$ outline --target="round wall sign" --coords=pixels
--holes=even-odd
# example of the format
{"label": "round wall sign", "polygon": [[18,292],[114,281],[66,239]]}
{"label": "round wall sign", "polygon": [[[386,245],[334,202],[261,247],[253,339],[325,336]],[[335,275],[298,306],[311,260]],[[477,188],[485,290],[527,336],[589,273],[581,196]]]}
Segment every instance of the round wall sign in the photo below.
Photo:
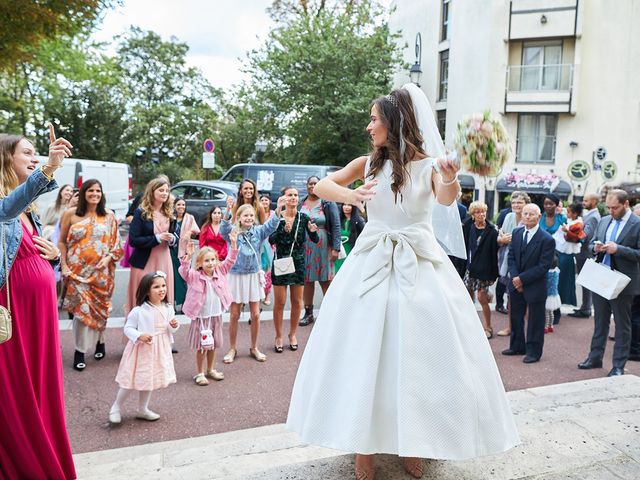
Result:
{"label": "round wall sign", "polygon": [[581,160],[577,160],[570,163],[568,169],[568,175],[572,180],[577,181],[584,181],[589,177],[591,173],[591,169],[589,163],[585,161]]}
{"label": "round wall sign", "polygon": [[602,170],[602,176],[607,180],[612,180],[616,177],[617,173],[617,166],[615,162],[611,161],[606,161],[603,163]]}

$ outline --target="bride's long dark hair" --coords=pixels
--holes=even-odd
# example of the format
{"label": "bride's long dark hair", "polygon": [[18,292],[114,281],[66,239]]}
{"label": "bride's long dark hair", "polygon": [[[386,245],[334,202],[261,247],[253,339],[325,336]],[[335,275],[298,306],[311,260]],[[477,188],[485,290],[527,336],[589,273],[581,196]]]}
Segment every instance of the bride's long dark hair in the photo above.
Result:
{"label": "bride's long dark hair", "polygon": [[[381,171],[387,159],[391,160],[392,168],[392,183],[391,187],[397,203],[398,196],[407,180],[408,174],[407,164],[418,154],[427,155],[423,148],[423,137],[418,127],[412,101],[409,92],[403,89],[392,90],[389,95],[380,97],[372,102],[371,107],[375,105],[381,121],[387,130],[387,140],[384,146],[378,147],[373,146],[373,151],[370,155],[370,167],[366,177],[372,177]],[[401,155],[401,137],[404,142],[404,151]]]}

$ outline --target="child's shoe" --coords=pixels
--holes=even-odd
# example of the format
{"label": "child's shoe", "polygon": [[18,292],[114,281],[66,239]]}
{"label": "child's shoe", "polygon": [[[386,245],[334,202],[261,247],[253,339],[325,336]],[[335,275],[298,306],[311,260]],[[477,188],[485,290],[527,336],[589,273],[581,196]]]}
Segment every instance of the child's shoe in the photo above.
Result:
{"label": "child's shoe", "polygon": [[551,327],[545,326],[544,330],[544,334],[546,334],[550,333],[550,328]]}
{"label": "child's shoe", "polygon": [[148,409],[145,410],[140,412],[136,415],[136,418],[145,420],[150,421],[155,421],[159,419],[160,415]]}
{"label": "child's shoe", "polygon": [[112,424],[120,424],[121,422],[121,415],[119,410],[114,410],[112,409],[109,413],[109,422]]}
{"label": "child's shoe", "polygon": [[224,380],[225,377],[223,372],[218,371],[214,369],[208,372],[208,377],[214,380],[219,381]]}
{"label": "child's shoe", "polygon": [[208,380],[206,379],[204,374],[203,373],[199,373],[193,377],[194,380],[197,385],[201,386],[205,386],[209,384]]}
{"label": "child's shoe", "polygon": [[548,333],[552,333],[554,332],[554,328],[553,326],[549,326],[548,329]]}

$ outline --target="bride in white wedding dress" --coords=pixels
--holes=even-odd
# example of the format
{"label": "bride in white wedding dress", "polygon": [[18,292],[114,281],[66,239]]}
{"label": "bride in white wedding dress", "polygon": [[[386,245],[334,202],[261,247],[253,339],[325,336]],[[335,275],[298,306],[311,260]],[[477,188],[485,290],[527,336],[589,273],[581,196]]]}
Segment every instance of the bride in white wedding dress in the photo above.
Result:
{"label": "bride in white wedding dress", "polygon": [[[446,253],[465,255],[455,199],[460,187],[457,178],[458,164],[447,159],[427,100],[422,91],[410,84],[374,101],[368,130],[374,146],[370,157],[359,157],[317,184],[314,192],[324,199],[367,207],[368,223],[328,290],[297,373],[287,423],[305,442],[357,453],[355,471],[357,480],[373,480],[375,473],[372,453],[390,453],[404,457],[405,470],[417,479],[423,475],[423,458],[458,460],[502,452],[515,446],[519,440],[512,413],[490,348],[474,305]],[[354,191],[345,187],[359,178],[367,183]]]}

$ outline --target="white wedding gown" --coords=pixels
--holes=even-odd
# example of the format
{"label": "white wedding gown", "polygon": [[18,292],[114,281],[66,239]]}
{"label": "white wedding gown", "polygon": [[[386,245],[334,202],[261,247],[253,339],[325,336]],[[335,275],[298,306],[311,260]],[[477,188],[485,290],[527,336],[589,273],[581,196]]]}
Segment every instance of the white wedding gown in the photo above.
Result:
{"label": "white wedding gown", "polygon": [[519,443],[518,433],[497,367],[476,310],[459,276],[434,236],[431,220],[435,199],[431,187],[431,160],[411,161],[401,203],[396,204],[391,189],[391,166],[389,161],[378,177],[376,196],[367,204],[369,221],[327,292],[298,370],[286,426],[298,433],[305,442],[345,451],[365,454],[386,453],[427,458],[462,459],[503,452]]}

